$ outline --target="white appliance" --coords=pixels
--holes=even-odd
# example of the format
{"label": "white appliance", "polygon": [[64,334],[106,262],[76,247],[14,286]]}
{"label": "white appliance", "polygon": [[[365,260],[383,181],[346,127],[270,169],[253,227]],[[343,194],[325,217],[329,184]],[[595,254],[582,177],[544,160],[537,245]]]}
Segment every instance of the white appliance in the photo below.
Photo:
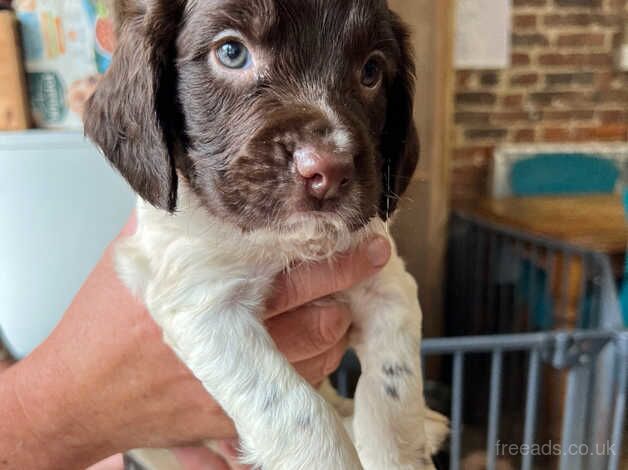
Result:
{"label": "white appliance", "polygon": [[61,317],[107,245],[119,231],[134,207],[134,196],[125,182],[108,164],[95,147],[84,138],[81,132],[28,131],[17,133],[0,133],[0,166],[2,174],[0,181],[0,337],[11,353],[18,358],[26,355],[48,336]]}

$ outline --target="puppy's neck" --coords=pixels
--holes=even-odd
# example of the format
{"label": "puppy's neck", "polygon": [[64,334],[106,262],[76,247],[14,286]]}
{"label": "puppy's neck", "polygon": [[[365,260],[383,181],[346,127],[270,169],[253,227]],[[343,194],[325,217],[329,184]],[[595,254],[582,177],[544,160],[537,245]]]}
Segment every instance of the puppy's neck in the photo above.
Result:
{"label": "puppy's neck", "polygon": [[332,216],[295,216],[280,228],[274,229],[270,228],[246,231],[209,213],[200,200],[182,180],[179,185],[178,210],[172,214],[156,208],[141,200],[138,203],[138,231],[145,242],[155,246],[148,247],[152,253],[158,253],[169,243],[181,243],[187,241],[206,248],[203,255],[212,257],[207,262],[219,261],[234,264],[240,264],[264,266],[275,266],[277,270],[283,270],[297,262],[313,262],[331,258],[335,255],[347,251],[373,233],[387,234],[384,222],[378,218],[373,218],[368,225],[357,231],[351,231],[340,218]]}

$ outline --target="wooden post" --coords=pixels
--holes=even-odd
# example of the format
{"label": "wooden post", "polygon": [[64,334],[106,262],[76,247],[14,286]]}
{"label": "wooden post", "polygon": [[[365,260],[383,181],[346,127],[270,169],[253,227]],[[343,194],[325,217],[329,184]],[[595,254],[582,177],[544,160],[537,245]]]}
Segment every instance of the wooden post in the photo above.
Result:
{"label": "wooden post", "polygon": [[401,253],[407,263],[409,270],[419,282],[420,297],[424,313],[424,336],[438,336],[442,334],[442,291],[449,208],[449,169],[451,133],[450,123],[452,114],[453,92],[453,72],[452,57],[454,0],[389,0],[390,7],[411,25],[417,66],[417,83],[415,101],[415,118],[422,144],[421,160],[413,181],[403,201],[394,226],[394,232]]}

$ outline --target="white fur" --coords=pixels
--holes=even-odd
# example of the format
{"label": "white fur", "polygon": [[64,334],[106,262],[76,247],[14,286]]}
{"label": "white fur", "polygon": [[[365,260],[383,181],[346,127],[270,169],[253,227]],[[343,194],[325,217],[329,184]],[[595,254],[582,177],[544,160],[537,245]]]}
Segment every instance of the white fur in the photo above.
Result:
{"label": "white fur", "polygon": [[120,276],[145,302],[150,312],[163,330],[165,339],[234,421],[242,443],[244,460],[265,470],[366,470],[433,469],[430,459],[431,446],[426,437],[419,348],[421,333],[421,311],[418,303],[416,285],[396,253],[381,273],[345,293],[356,316],[351,340],[363,366],[355,403],[355,448],[333,408],[300,377],[277,350],[260,320],[272,281],[278,273],[297,262],[327,259],[354,246],[371,233],[386,234],[383,222],[375,218],[362,232],[351,234],[340,221],[330,217],[315,219],[296,218],[283,230],[245,233],[210,216],[182,182],[177,213],[173,215],[138,202],[138,232],[118,248],[117,265]]}

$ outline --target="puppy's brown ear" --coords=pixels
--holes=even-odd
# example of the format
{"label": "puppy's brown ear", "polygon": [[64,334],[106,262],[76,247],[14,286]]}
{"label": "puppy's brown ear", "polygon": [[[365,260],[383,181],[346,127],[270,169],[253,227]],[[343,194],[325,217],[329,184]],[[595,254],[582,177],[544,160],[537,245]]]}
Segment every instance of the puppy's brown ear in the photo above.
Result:
{"label": "puppy's brown ear", "polygon": [[385,220],[393,213],[397,205],[399,199],[408,187],[417,165],[420,151],[419,141],[413,117],[414,86],[415,80],[415,67],[409,40],[409,33],[407,28],[401,21],[397,15],[391,12],[393,30],[399,46],[400,53],[399,66],[395,77],[389,85],[388,90],[388,103],[385,127],[382,136],[381,151],[383,159],[383,166],[382,170],[384,190],[380,204],[380,214]]}
{"label": "puppy's brown ear", "polygon": [[153,205],[171,211],[175,210],[177,193],[177,177],[174,162],[177,139],[181,129],[181,116],[177,102],[175,60],[176,56],[175,41],[183,14],[184,0],[115,0],[118,40],[118,47],[113,57],[111,65],[96,91],[87,104],[84,118],[86,135],[93,140],[139,195]]}

